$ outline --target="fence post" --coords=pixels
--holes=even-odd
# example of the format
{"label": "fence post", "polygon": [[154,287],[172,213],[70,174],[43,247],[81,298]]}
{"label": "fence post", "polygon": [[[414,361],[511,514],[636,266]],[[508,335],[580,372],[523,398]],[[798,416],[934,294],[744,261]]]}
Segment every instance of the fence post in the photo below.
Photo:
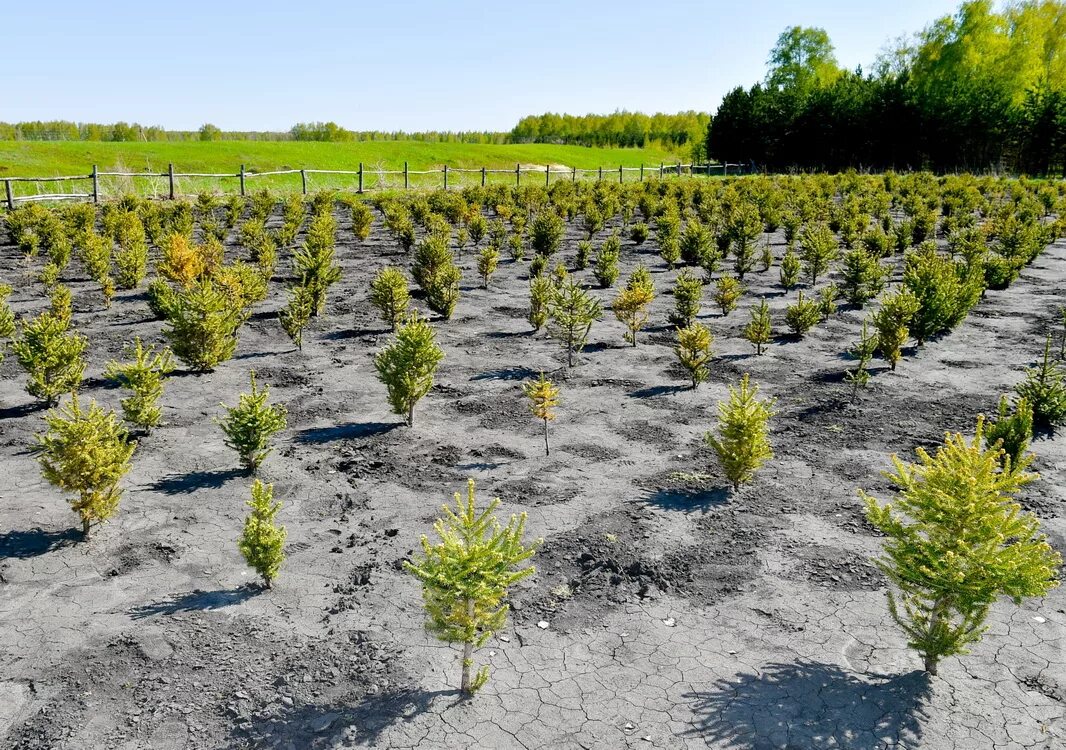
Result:
{"label": "fence post", "polygon": [[409,187],[409,178],[408,163],[406,160],[404,163],[404,187],[406,191]]}
{"label": "fence post", "polygon": [[521,172],[521,168],[520,163],[516,163],[516,187],[520,187]]}
{"label": "fence post", "polygon": [[359,161],[358,170],[358,193],[363,193],[363,163]]}
{"label": "fence post", "polygon": [[659,177],[660,181],[663,177],[664,173],[664,164],[660,162],[659,173]]}
{"label": "fence post", "polygon": [[640,168],[640,182],[644,182],[644,167],[643,163],[641,163]]}
{"label": "fence post", "polygon": [[486,182],[486,168],[483,166],[481,169],[481,186],[485,188]]}
{"label": "fence post", "polygon": [[597,180],[598,182],[602,181],[603,175],[603,170],[602,166],[598,166],[598,176]]}
{"label": "fence post", "polygon": [[5,180],[5,186],[6,198],[9,210],[14,210],[15,206],[11,184],[11,180]]}
{"label": "fence post", "polygon": [[168,167],[169,191],[169,199],[173,201],[175,197],[174,176],[174,166],[171,162]]}
{"label": "fence post", "polygon": [[443,168],[443,172],[444,190],[447,191],[448,189],[448,166],[446,163]]}
{"label": "fence post", "polygon": [[307,185],[306,170],[301,168],[300,172],[302,185],[302,194],[305,195],[307,194]]}
{"label": "fence post", "polygon": [[546,165],[545,171],[545,175],[546,179],[545,185],[547,188],[550,184],[550,165]]}
{"label": "fence post", "polygon": [[572,168],[572,182],[576,183],[576,176],[577,170],[576,166]]}
{"label": "fence post", "polygon": [[240,164],[240,169],[239,175],[240,181],[240,194],[243,198],[246,194],[245,185],[245,168],[244,164]]}
{"label": "fence post", "polygon": [[94,204],[99,203],[99,192],[98,171],[98,167],[94,163],[92,170],[93,199]]}
{"label": "fence post", "polygon": [[727,162],[723,162],[723,177],[727,176],[728,172],[728,164]]}
{"label": "fence post", "polygon": [[619,167],[619,184],[622,184],[623,180],[623,167],[621,164]]}
{"label": "fence post", "polygon": [[681,164],[679,161],[677,164],[677,176],[680,177],[682,173],[681,170]]}

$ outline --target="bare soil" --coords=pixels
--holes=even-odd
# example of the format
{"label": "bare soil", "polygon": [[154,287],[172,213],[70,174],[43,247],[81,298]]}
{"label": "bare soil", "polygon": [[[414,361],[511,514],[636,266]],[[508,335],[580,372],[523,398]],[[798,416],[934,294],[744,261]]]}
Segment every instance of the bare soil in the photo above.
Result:
{"label": "bare soil", "polygon": [[[887,498],[889,455],[935,445],[947,430],[968,432],[1035,360],[1066,296],[1066,242],[1049,247],[1008,291],[991,291],[960,329],[907,354],[895,373],[876,363],[872,384],[853,401],[842,376],[864,312],[844,309],[801,341],[781,336],[759,358],[739,335],[751,305],[765,294],[782,332],[784,305],[776,270],[748,275],[742,307],[723,319],[707,302],[702,318],[716,335],[711,381],[692,391],[676,370],[667,320],[674,273],[659,260],[655,243],[624,244],[623,274],[646,262],[660,290],[649,328],[631,348],[611,313],[593,328],[589,346],[569,371],[561,347],[525,323],[528,263],[503,262],[488,291],[480,288],[470,250],[462,258],[464,295],[452,320],[434,323],[447,358],[411,429],[390,412],[371,357],[390,337],[367,300],[368,281],[385,264],[407,264],[378,222],[367,242],[356,242],[343,216],[337,253],[345,274],[296,352],[275,320],[287,280],[283,271],[243,331],[237,356],[207,376],[180,372],[166,386],[165,425],[140,440],[119,514],[82,544],[63,495],[44,481],[30,449],[44,422],[11,355],[0,370],[0,748],[42,748],[680,748],[1057,748],[1066,747],[1066,592],[1059,588],[1044,600],[996,606],[986,639],[929,680],[886,612],[883,577],[871,562],[880,541],[864,519],[857,487]],[[535,574],[514,593],[511,622],[475,658],[492,666],[490,683],[471,701],[458,698],[459,652],[424,632],[419,586],[401,570],[444,503],[473,476],[483,500],[499,495],[505,512],[528,512],[530,534],[544,539]],[[260,472],[284,503],[288,558],[274,590],[260,591],[236,548],[250,486],[212,419],[246,387],[251,369],[289,410],[289,425]],[[745,371],[779,402],[773,432],[775,459],[740,493],[730,492],[702,439],[728,389]],[[65,280],[75,292],[75,326],[91,340],[85,394],[116,410],[121,393],[101,378],[104,367],[133,336],[162,340],[142,292],[120,292],[109,311],[75,264]],[[1033,445],[1041,478],[1026,490],[1022,503],[1042,518],[1053,545],[1066,551],[1066,441],[1049,434]],[[544,370],[562,382],[562,404],[545,457],[540,426],[525,409],[520,383]],[[13,308],[26,316],[48,304],[29,264],[7,245],[0,248],[0,280],[14,285]],[[560,255],[571,268],[579,232],[574,226]]]}

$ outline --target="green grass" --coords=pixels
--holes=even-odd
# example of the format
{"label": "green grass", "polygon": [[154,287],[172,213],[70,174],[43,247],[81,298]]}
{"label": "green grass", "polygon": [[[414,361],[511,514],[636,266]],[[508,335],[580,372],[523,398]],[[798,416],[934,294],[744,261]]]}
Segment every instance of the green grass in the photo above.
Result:
{"label": "green grass", "polygon": [[[378,176],[377,170],[401,170],[405,160],[413,171],[441,168],[444,164],[458,168],[514,169],[515,165],[566,167],[613,170],[616,179],[618,167],[655,166],[688,160],[682,155],[658,149],[621,149],[539,144],[500,145],[393,141],[338,143],[232,141],[214,142],[165,142],[139,143],[0,141],[0,177],[76,175],[89,173],[94,163],[103,171],[164,173],[172,162],[177,172],[237,173],[242,163],[248,172],[306,168],[311,169],[357,170],[360,162],[364,165],[366,189],[402,186],[402,176]],[[167,190],[166,178],[146,179],[101,178],[101,189],[107,197],[127,191],[162,194]],[[176,191],[185,195],[205,190],[233,191],[239,187],[235,178],[212,179],[186,178],[177,180]],[[16,195],[59,192],[89,192],[89,182],[13,183]],[[253,178],[247,181],[247,189],[301,190],[300,175]],[[356,177],[309,175],[308,191],[329,187],[355,187]],[[441,186],[441,174],[411,177],[412,186]],[[478,175],[451,174],[448,183],[455,187],[481,181]],[[491,180],[514,182],[514,175],[492,175]],[[523,174],[522,181],[543,181],[543,176]],[[626,173],[626,179],[636,179],[636,173]],[[564,175],[552,175],[552,180],[564,179]]]}

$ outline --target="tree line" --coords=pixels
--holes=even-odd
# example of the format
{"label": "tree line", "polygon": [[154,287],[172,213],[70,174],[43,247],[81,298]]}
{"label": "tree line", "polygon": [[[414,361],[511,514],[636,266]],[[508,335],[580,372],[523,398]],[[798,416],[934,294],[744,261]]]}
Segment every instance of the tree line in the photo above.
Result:
{"label": "tree line", "polygon": [[830,39],[823,29],[794,27],[783,32],[770,54],[767,78],[747,89],[738,86],[725,96],[707,132],[706,146],[713,159],[756,162],[768,169],[841,170],[846,168],[961,170],[1004,170],[1035,174],[1062,174],[1066,166],[1066,3],[1055,0],[1023,0],[997,12],[988,0],[963,3],[955,14],[938,19],[911,39],[900,39],[878,57],[871,72],[842,70],[837,63]]}
{"label": "tree line", "polygon": [[196,130],[168,130],[159,125],[147,126],[136,123],[81,123],[63,120],[10,123],[0,122],[0,140],[39,141],[106,141],[110,142],[213,141],[303,141],[326,142],[409,141],[480,144],[541,143],[570,144],[594,147],[641,147],[658,144],[668,147],[693,147],[698,153],[695,158],[702,159],[705,136],[710,120],[710,114],[690,111],[675,114],[628,112],[621,111],[606,115],[572,115],[548,113],[524,118],[509,132],[483,130],[459,131],[350,130],[332,121],[300,122],[285,131],[226,131],[211,123],[206,123]]}
{"label": "tree line", "polygon": [[593,114],[579,115],[549,113],[528,116],[521,119],[510,134],[512,142],[523,143],[533,142],[570,144],[592,146],[644,147],[656,142],[668,147],[683,147],[702,142],[711,119],[709,114],[690,110],[673,114],[658,113],[651,115],[639,112],[618,111],[604,115]]}

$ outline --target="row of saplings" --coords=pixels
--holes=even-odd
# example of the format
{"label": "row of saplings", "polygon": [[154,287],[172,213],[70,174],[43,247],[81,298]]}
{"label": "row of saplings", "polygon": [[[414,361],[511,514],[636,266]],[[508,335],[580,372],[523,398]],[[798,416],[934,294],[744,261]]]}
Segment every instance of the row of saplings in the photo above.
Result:
{"label": "row of saplings", "polygon": [[[1028,370],[1013,399],[1001,398],[998,419],[991,423],[979,416],[973,440],[951,434],[933,455],[919,448],[917,464],[893,458],[895,470],[888,476],[899,489],[895,503],[885,504],[863,493],[870,522],[887,536],[879,566],[893,584],[888,600],[890,612],[933,675],[942,658],[963,653],[983,635],[989,607],[1004,595],[1014,600],[1043,595],[1056,584],[1061,559],[1040,533],[1036,518],[1022,511],[1013,496],[1031,480],[1029,444],[1034,428],[1050,429],[1066,423],[1066,370],[1052,359],[1050,336],[1039,367]],[[463,645],[461,690],[470,695],[487,681],[487,666],[473,672],[473,652],[503,626],[509,608],[505,601],[511,584],[533,573],[533,566],[520,566],[534,555],[538,542],[524,542],[525,513],[501,524],[495,514],[499,499],[479,510],[471,480],[465,500],[456,492],[454,509],[447,507],[435,526],[440,542],[422,539],[423,557],[404,566],[423,583],[424,602],[430,629],[444,640]],[[71,500],[87,534],[92,522],[107,520],[116,510],[135,445],[116,416],[92,402],[86,411],[75,394],[63,408],[49,412],[37,448],[45,478],[76,496]],[[719,406],[718,431],[705,436],[735,490],[773,456],[769,437],[775,402],[758,396],[760,390],[746,375]],[[400,326],[395,341],[377,355],[375,363],[394,410],[412,423],[414,404],[431,389],[435,370],[443,356],[426,321],[413,316]],[[286,426],[285,408],[269,402],[269,389],[257,387],[253,372],[250,391],[219,422],[227,443],[237,451],[244,466],[253,473],[270,451],[272,437]],[[109,364],[108,372],[133,392],[121,402],[127,420],[145,431],[161,421],[157,403],[165,377],[174,367],[169,353],[145,349],[138,340],[133,347],[133,362]],[[273,487],[254,480],[249,514],[237,547],[269,587],[282,566],[286,530],[275,521],[282,504],[273,499]],[[548,449],[548,426],[560,401],[558,388],[542,374],[524,386],[532,414],[543,422],[546,453]]]}

